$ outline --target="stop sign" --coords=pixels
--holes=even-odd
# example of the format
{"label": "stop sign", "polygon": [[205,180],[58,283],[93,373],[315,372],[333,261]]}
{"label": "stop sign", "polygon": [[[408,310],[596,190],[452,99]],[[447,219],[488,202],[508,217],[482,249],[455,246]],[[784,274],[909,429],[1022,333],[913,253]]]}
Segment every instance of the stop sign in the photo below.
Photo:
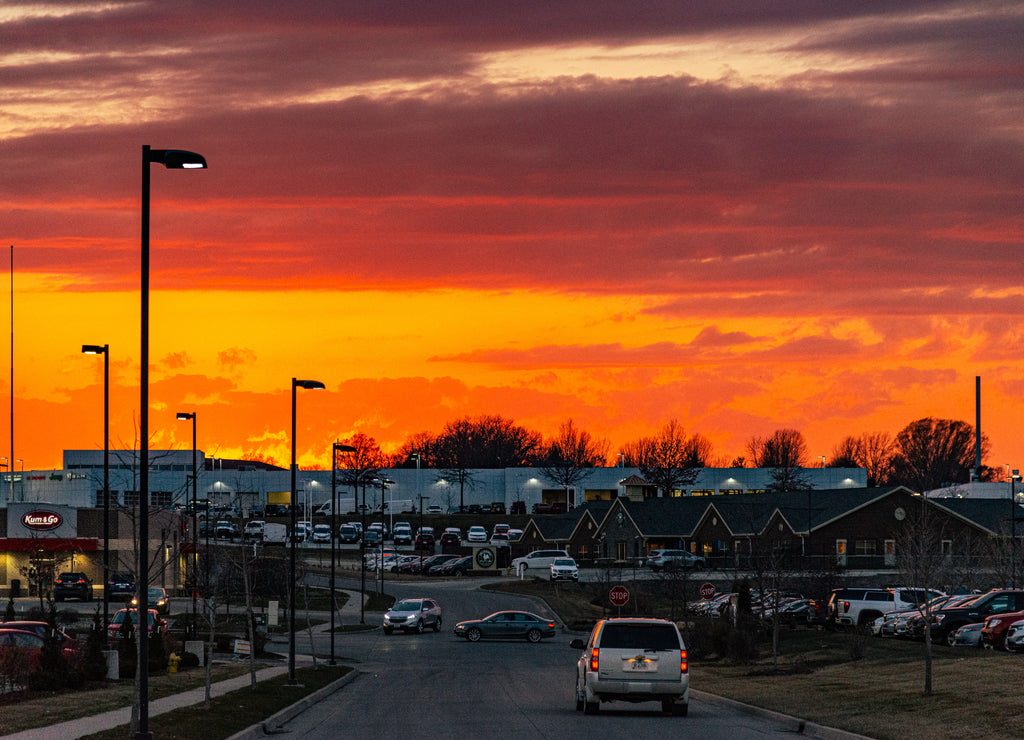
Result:
{"label": "stop sign", "polygon": [[714,585],[709,583],[703,583],[700,588],[700,594],[702,599],[709,600],[713,598],[716,594],[716,589]]}
{"label": "stop sign", "polygon": [[629,599],[629,591],[623,585],[618,585],[610,589],[609,594],[609,599],[612,605],[621,607],[627,603]]}

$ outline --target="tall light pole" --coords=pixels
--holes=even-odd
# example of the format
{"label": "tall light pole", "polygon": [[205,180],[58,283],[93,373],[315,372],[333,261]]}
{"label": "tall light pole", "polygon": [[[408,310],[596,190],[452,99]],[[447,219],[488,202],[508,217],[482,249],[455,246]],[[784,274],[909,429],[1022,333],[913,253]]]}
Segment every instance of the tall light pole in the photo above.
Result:
{"label": "tall light pole", "polygon": [[356,447],[342,444],[336,442],[332,446],[332,487],[331,510],[331,555],[330,588],[331,619],[330,626],[331,637],[330,642],[330,665],[336,665],[335,650],[335,594],[336,584],[335,580],[337,537],[338,528],[337,517],[338,502],[337,497],[337,452],[356,452]]}
{"label": "tall light pole", "polygon": [[197,592],[198,586],[198,530],[197,497],[197,412],[179,412],[175,415],[177,420],[192,420],[192,544],[193,556],[192,579],[192,635],[194,639],[198,634]]}
{"label": "tall light pole", "polygon": [[[393,480],[384,477],[377,480],[381,485],[382,492],[381,499],[381,516],[382,534],[380,546],[381,556],[379,561],[380,577],[380,593],[383,597],[384,581],[384,497],[387,486],[395,484]],[[394,535],[393,529],[394,525],[393,520],[393,506],[389,505],[388,507],[391,526],[390,532],[393,539]],[[393,495],[391,501],[393,504]]]}
{"label": "tall light pole", "polygon": [[290,542],[290,589],[289,612],[289,642],[288,685],[296,685],[296,631],[295,627],[296,611],[296,499],[297,495],[296,428],[296,408],[297,388],[310,389],[324,389],[325,385],[321,382],[314,380],[298,380],[292,377],[291,386],[291,481],[290,516],[291,531]]}
{"label": "tall light pole", "polygon": [[1018,469],[1014,469],[1010,477],[1010,502],[1011,506],[1010,510],[1011,518],[1011,587],[1016,589],[1017,561],[1016,531],[1017,511],[1017,506],[1015,500],[1015,482],[1021,480],[1021,476]]}
{"label": "tall light pole", "polygon": [[109,589],[110,573],[109,550],[109,345],[82,345],[82,354],[102,354],[104,358],[104,429],[103,434],[104,444],[103,513],[103,625],[104,631],[109,623]]}
{"label": "tall light pole", "polygon": [[[149,383],[150,221],[150,165],[156,163],[171,169],[202,169],[207,167],[205,158],[197,153],[180,150],[151,149],[150,145],[142,145],[141,259],[141,326],[140,379],[140,433],[139,524],[138,530],[139,548],[137,595],[140,627],[143,623],[142,615],[148,615],[148,553],[149,531],[148,525],[149,507]],[[148,692],[148,631],[141,630],[138,642],[138,687],[139,721],[136,737],[142,739],[150,738]]]}

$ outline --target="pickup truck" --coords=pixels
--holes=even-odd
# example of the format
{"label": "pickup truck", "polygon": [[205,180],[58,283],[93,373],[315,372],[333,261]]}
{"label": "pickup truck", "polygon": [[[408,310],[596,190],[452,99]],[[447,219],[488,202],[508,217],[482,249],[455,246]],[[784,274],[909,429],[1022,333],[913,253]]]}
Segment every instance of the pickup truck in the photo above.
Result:
{"label": "pickup truck", "polygon": [[918,588],[888,587],[886,588],[848,588],[834,589],[829,598],[826,611],[828,622],[835,624],[865,627],[889,611],[898,610],[908,610],[937,596],[945,595],[940,591]]}

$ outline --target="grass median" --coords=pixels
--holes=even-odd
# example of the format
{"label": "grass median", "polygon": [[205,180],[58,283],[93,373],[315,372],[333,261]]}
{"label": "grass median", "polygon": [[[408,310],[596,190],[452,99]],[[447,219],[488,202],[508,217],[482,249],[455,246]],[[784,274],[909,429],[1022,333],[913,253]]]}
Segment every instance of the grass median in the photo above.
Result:
{"label": "grass median", "polygon": [[[246,687],[212,699],[210,708],[206,709],[202,703],[150,717],[149,728],[153,735],[162,739],[193,740],[221,740],[259,723],[345,675],[353,669],[349,666],[337,666],[321,665],[315,668],[305,667],[296,670],[297,686],[288,686],[287,674],[259,682],[255,689]],[[105,732],[87,736],[93,740],[119,740],[127,736],[129,726],[125,725]]]}

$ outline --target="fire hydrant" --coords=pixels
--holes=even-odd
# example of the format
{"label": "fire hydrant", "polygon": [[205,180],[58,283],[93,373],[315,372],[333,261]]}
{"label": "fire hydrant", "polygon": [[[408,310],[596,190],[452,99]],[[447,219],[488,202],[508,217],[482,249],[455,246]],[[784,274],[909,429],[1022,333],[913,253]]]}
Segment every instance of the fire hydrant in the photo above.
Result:
{"label": "fire hydrant", "polygon": [[182,659],[173,652],[168,656],[168,673],[178,673],[178,665]]}

